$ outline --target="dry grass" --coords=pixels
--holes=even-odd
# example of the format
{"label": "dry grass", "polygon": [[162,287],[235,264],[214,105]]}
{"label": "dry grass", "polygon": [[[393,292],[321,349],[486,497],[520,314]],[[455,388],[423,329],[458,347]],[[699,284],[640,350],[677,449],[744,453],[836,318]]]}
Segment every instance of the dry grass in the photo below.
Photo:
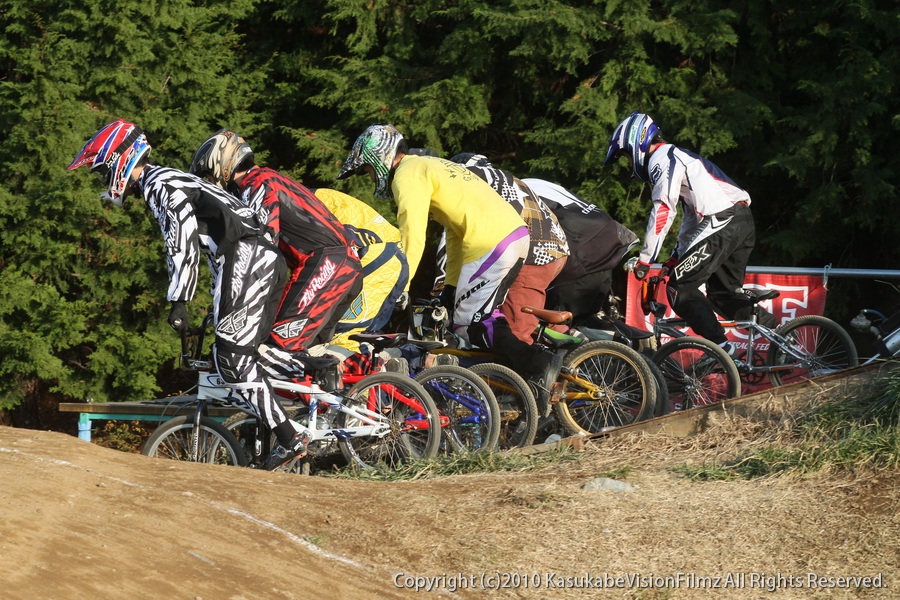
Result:
{"label": "dry grass", "polygon": [[[678,473],[678,465],[720,464],[774,445],[789,448],[799,443],[798,428],[814,408],[836,400],[835,388],[829,387],[801,402],[760,407],[771,415],[768,421],[736,417],[723,419],[703,433],[685,438],[637,434],[589,442],[581,461],[561,463],[532,472],[475,474],[418,482],[418,491],[438,502],[437,517],[441,540],[417,544],[413,554],[419,557],[408,569],[427,574],[455,571],[467,573],[490,571],[577,577],[589,573],[593,576],[723,577],[744,573],[744,588],[713,591],[703,581],[681,582],[678,587],[630,587],[602,590],[568,589],[508,589],[495,592],[496,597],[525,598],[582,598],[593,597],[637,599],[754,598],[768,597],[767,581],[781,597],[894,598],[889,589],[810,589],[807,577],[811,573],[826,577],[879,575],[896,588],[900,583],[892,580],[900,563],[900,468],[826,469],[804,474],[794,472],[751,479],[738,478],[716,481],[691,480]],[[615,475],[635,487],[635,491],[586,493],[581,487],[593,477]],[[867,390],[846,388],[848,402]],[[786,581],[770,578],[779,574],[798,578]],[[416,545],[415,536],[409,536],[404,543]],[[749,577],[759,578],[750,588]],[[792,581],[801,587],[785,588]]]}

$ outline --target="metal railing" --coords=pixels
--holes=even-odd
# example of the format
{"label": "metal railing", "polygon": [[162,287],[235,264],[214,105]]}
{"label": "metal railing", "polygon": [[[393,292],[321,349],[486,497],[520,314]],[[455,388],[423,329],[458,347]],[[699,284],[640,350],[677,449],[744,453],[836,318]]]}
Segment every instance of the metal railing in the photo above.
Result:
{"label": "metal railing", "polygon": [[747,273],[760,273],[790,275],[818,275],[822,276],[827,280],[828,277],[864,278],[868,279],[900,279],[900,270],[874,269],[862,269],[834,268],[827,266],[820,268],[790,267],[760,266],[747,266]]}

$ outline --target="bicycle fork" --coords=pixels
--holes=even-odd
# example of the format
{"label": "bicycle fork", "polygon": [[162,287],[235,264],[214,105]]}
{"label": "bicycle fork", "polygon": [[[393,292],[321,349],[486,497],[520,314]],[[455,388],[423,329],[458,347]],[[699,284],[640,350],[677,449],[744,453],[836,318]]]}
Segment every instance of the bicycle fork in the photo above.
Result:
{"label": "bicycle fork", "polygon": [[529,380],[532,384],[536,392],[536,398],[538,402],[539,411],[542,417],[548,417],[553,405],[561,401],[565,383],[558,380],[563,370],[563,366],[565,351],[557,350],[554,354],[549,364],[546,369],[539,378]]}
{"label": "bicycle fork", "polygon": [[206,408],[207,404],[205,398],[198,398],[198,403],[197,408],[194,414],[193,425],[191,432],[191,460],[194,462],[199,462],[200,456],[200,450],[199,446],[200,442],[200,431],[201,419],[206,413]]}

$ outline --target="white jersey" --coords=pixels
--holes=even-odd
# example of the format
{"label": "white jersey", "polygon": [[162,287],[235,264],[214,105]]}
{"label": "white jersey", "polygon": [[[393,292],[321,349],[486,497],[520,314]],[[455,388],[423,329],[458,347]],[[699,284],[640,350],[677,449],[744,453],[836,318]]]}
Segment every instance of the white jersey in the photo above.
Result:
{"label": "white jersey", "polygon": [[[678,201],[683,200],[684,212],[675,253],[683,251],[703,218],[722,212],[739,203],[750,205],[750,195],[737,185],[719,168],[709,160],[670,144],[662,144],[651,154],[648,165],[649,178],[651,183],[653,204],[643,246],[639,258],[642,262],[651,263],[657,260],[662,245],[676,215]],[[723,221],[721,225],[712,224],[714,228],[725,226],[728,221]]]}
{"label": "white jersey", "polygon": [[587,214],[591,212],[600,211],[595,205],[589,204],[560,185],[545,180],[534,178],[525,178],[523,180],[533,192],[543,199],[554,201],[560,205],[567,208],[576,208]]}

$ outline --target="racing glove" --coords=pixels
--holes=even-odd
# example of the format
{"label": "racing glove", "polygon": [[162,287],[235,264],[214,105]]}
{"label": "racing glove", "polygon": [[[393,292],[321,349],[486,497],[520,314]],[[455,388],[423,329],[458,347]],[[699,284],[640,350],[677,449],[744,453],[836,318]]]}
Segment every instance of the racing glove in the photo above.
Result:
{"label": "racing glove", "polygon": [[409,304],[409,296],[408,292],[402,292],[398,298],[395,305],[395,311],[405,311]]}
{"label": "racing glove", "polygon": [[672,270],[679,262],[677,255],[673,254],[663,263],[663,269],[662,276],[669,274]]}
{"label": "racing glove", "polygon": [[177,331],[183,331],[187,329],[188,325],[188,313],[184,301],[173,301],[168,318],[168,323]]}

